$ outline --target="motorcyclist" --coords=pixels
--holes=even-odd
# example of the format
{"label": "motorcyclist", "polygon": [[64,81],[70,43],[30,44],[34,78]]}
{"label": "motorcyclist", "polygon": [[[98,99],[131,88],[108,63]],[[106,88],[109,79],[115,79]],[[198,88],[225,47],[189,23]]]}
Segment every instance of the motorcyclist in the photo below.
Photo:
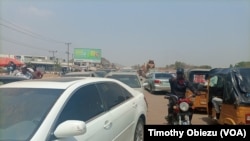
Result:
{"label": "motorcyclist", "polygon": [[[169,80],[171,88],[171,94],[173,94],[179,97],[180,98],[185,98],[186,89],[188,88],[189,89],[193,92],[194,95],[192,96],[199,95],[198,91],[195,88],[192,84],[191,82],[186,79],[185,80],[184,69],[182,68],[177,68],[176,73],[177,76],[172,78]],[[174,103],[170,101],[169,100],[169,104],[170,104],[168,108],[168,116],[164,117],[166,118],[167,121],[171,115],[173,111],[172,105],[170,105]],[[192,115],[191,113],[190,120],[192,119]],[[191,112],[193,113],[193,109]]]}

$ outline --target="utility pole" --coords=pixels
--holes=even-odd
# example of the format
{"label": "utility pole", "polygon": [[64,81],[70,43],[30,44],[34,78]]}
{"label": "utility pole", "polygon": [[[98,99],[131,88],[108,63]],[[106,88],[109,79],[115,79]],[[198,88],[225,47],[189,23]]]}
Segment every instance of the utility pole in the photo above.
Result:
{"label": "utility pole", "polygon": [[54,73],[55,71],[55,53],[58,51],[50,51],[48,52],[52,52],[53,56],[54,65],[53,69],[54,67]]}
{"label": "utility pole", "polygon": [[72,43],[65,43],[67,46],[67,53],[66,51],[67,57],[67,66],[69,70],[69,53],[70,55],[69,49],[69,45]]}

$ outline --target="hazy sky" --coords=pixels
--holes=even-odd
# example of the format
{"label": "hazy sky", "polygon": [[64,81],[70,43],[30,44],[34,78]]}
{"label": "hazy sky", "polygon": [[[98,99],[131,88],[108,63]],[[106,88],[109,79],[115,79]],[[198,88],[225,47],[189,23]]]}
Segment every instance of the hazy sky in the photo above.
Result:
{"label": "hazy sky", "polygon": [[102,50],[102,56],[113,63],[117,63],[128,66],[144,63],[150,59],[155,61],[156,66],[161,67],[172,64],[178,61],[193,65],[209,65],[213,67],[225,67],[243,61],[250,61],[250,0],[244,0],[163,0],[108,0],[88,0],[44,0],[40,1],[36,0],[0,0],[0,54],[6,54],[35,55],[52,56],[52,51],[58,51],[53,54],[57,57],[67,59],[67,46],[65,43],[70,43],[70,53],[73,53],[74,48],[93,48]]}

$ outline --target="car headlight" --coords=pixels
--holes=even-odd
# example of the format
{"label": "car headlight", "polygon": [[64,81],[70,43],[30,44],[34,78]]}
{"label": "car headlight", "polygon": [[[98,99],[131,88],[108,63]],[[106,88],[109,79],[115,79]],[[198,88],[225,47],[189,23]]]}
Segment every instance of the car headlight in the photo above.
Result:
{"label": "car headlight", "polygon": [[189,107],[189,104],[186,102],[182,102],[179,104],[179,108],[183,111],[186,112],[184,111],[188,111]]}

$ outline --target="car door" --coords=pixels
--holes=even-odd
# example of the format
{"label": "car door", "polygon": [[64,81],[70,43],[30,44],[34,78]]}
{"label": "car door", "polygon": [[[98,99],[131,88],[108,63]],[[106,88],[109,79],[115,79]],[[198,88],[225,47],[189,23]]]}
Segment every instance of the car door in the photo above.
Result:
{"label": "car door", "polygon": [[83,87],[74,92],[61,113],[57,122],[57,125],[67,120],[80,120],[85,122],[86,124],[86,132],[85,134],[64,139],[62,140],[75,141],[111,141],[112,135],[112,133],[111,126],[107,126],[107,121],[110,121],[110,116],[108,112],[105,112],[105,108],[95,84],[91,84]]}
{"label": "car door", "polygon": [[128,141],[132,139],[133,137],[133,132],[134,134],[133,127],[134,127],[137,120],[135,122],[136,114],[136,106],[137,106],[133,97],[128,91],[123,88],[118,84],[114,83],[102,83],[97,85],[101,93],[112,118],[111,123],[112,121],[112,130],[113,136],[112,140],[117,141]]}

